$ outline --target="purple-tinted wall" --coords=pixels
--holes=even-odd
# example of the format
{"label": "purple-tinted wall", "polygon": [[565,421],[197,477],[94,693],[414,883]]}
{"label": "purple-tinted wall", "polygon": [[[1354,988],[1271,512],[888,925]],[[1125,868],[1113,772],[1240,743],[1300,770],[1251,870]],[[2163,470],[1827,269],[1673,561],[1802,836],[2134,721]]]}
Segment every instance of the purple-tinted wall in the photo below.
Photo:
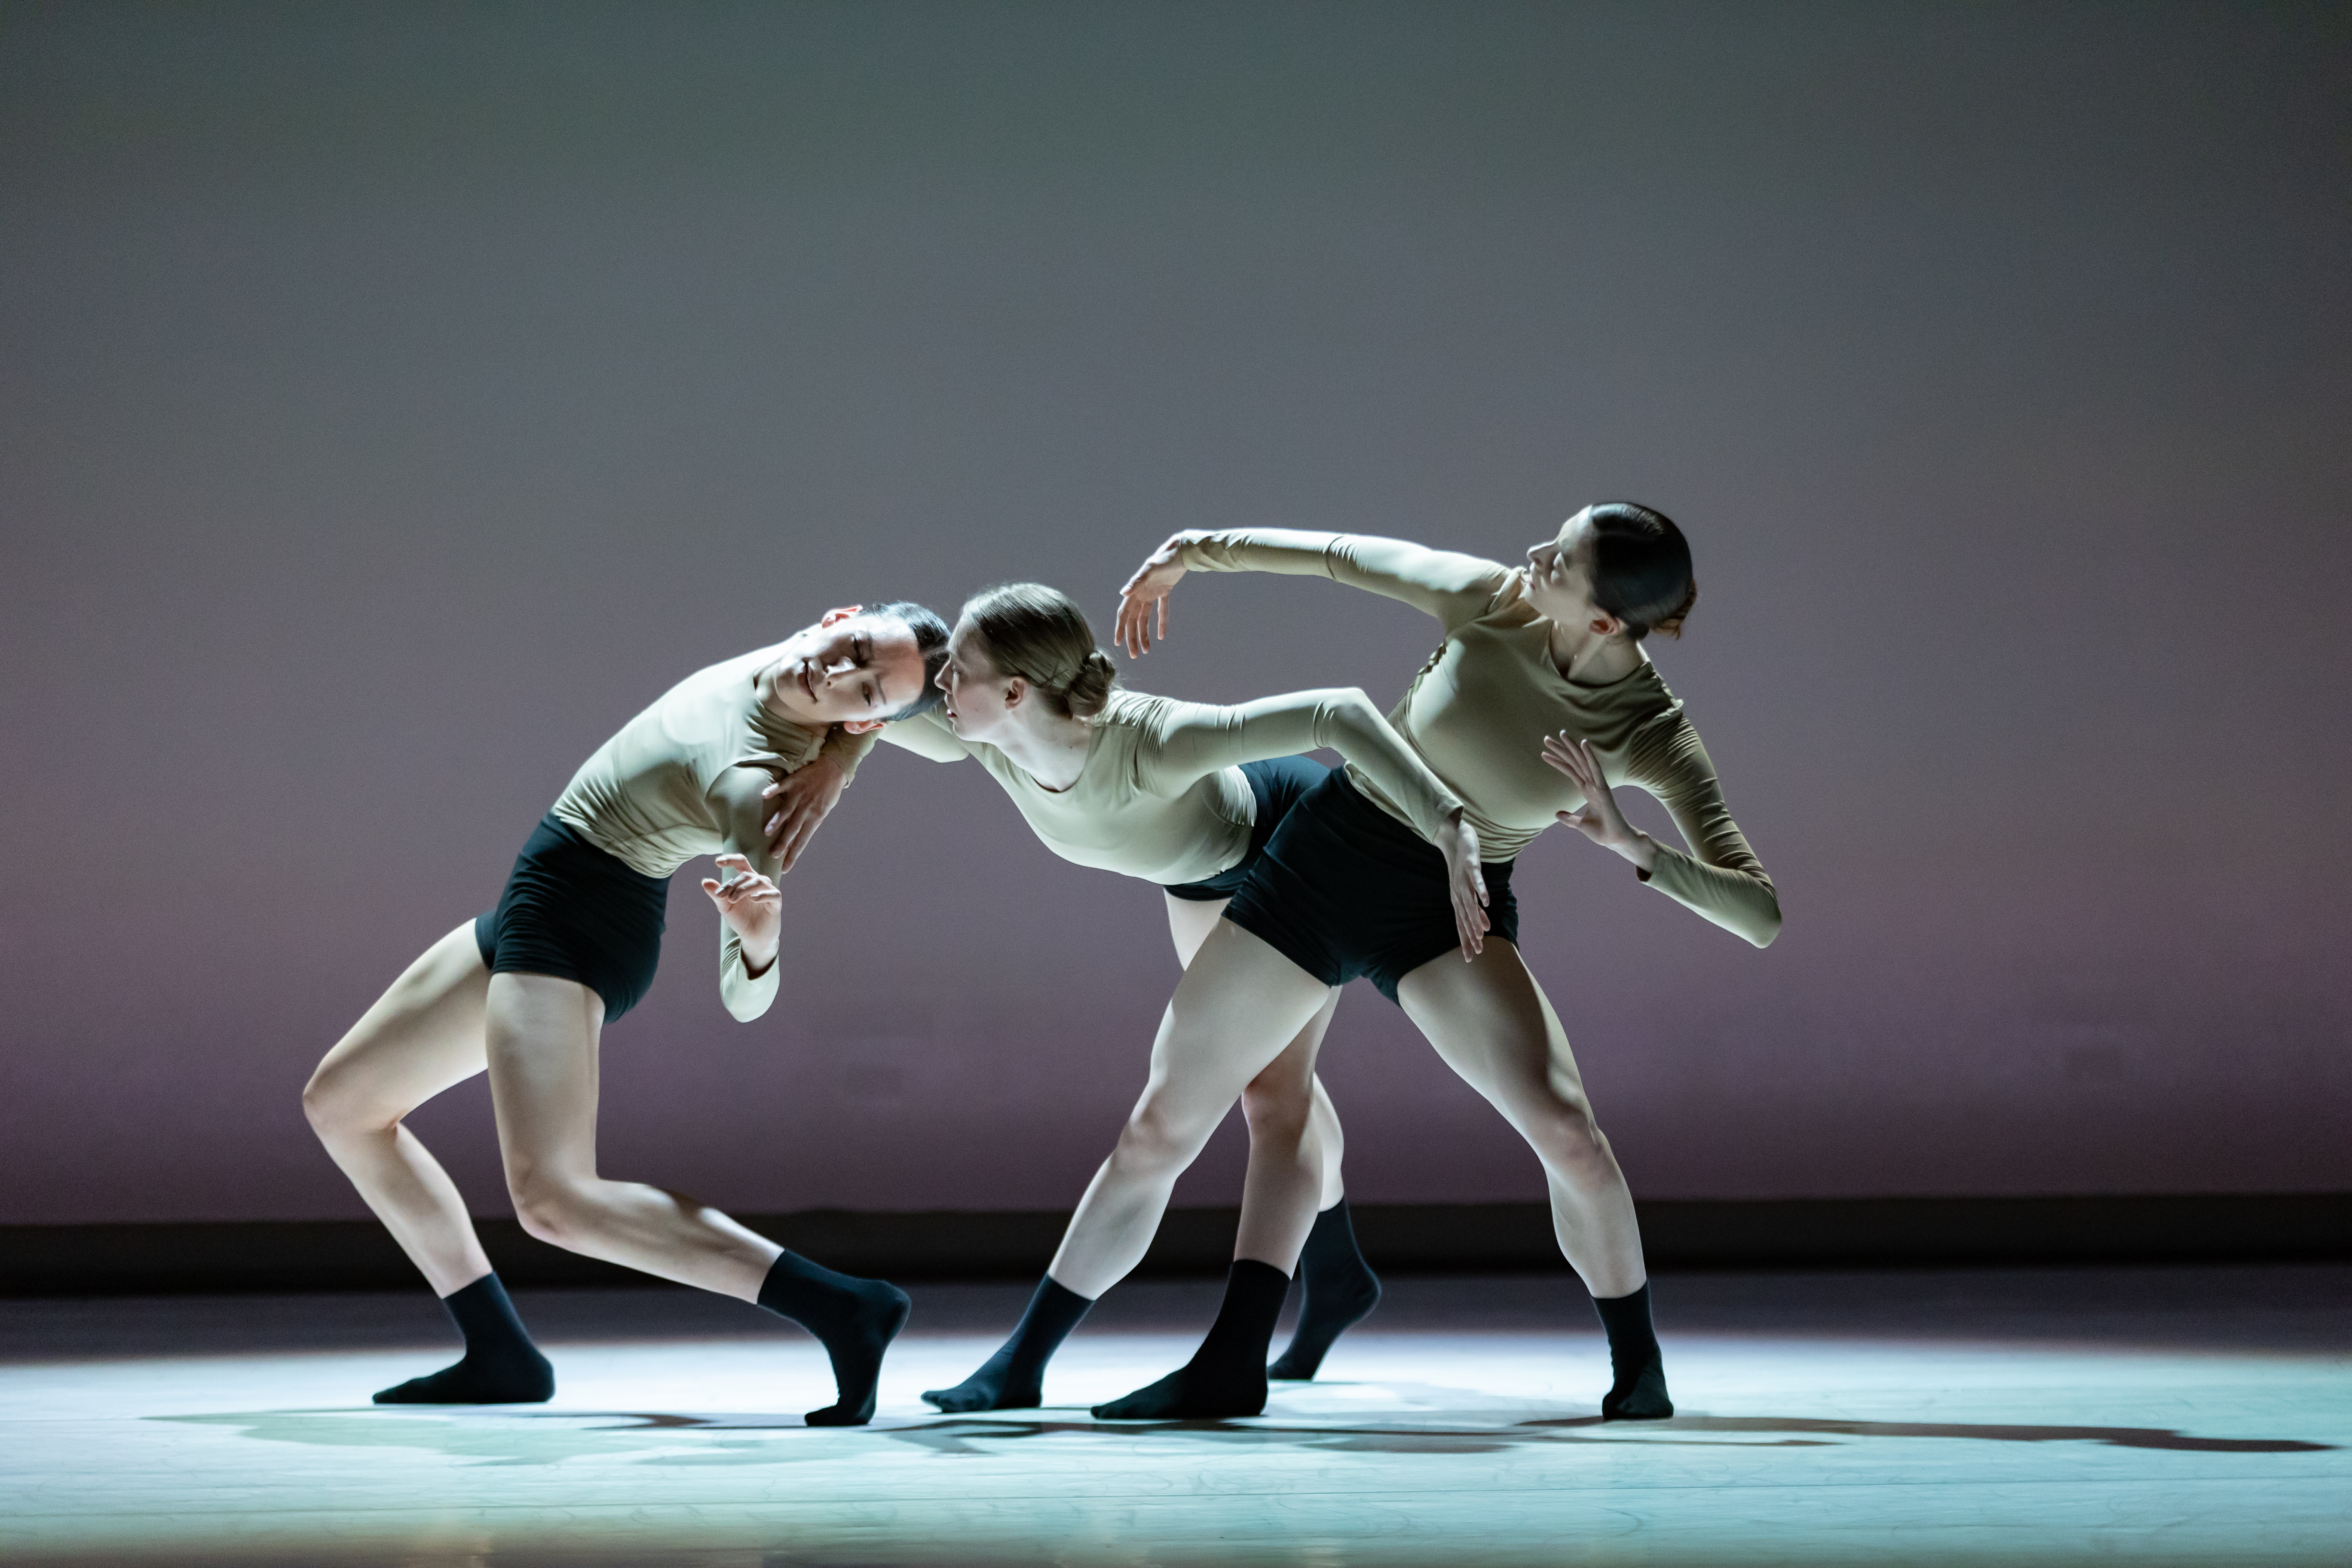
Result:
{"label": "purple-tinted wall", "polygon": [[[494,898],[514,848],[583,755],[670,680],[864,595],[935,602],[1013,576],[1064,584],[1106,622],[1123,574],[1173,526],[1257,521],[1391,532],[1507,556],[1589,499],[1637,496],[1685,523],[1706,594],[1685,642],[1657,646],[1785,900],[1786,933],[1760,953],[1640,888],[1612,857],[1557,834],[1524,858],[1525,938],[1639,1193],[1654,1197],[2340,1189],[2352,1184],[2347,985],[2347,584],[2352,584],[2352,24],[2329,8],[1521,7],[1517,6],[24,7],[0,15],[0,1222],[352,1215],[362,1209],[303,1126],[295,1097],[309,1067],[413,953]],[[1065,1206],[1116,1131],[1174,971],[1156,891],[1053,860],[982,774],[882,752],[788,885],[791,996],[750,1028],[718,1005],[712,912],[681,877],[660,984],[607,1038],[604,1166],[744,1208]],[[1202,700],[1351,682],[1389,701],[1434,642],[1404,608],[1311,581],[1200,578],[1137,684]],[[1324,1058],[1364,1201],[1537,1198],[1534,1161],[1369,988],[1356,988]],[[486,1213],[505,1204],[478,1081],[415,1118]],[[1231,1128],[1179,1201],[1230,1201],[1238,1173]]]}

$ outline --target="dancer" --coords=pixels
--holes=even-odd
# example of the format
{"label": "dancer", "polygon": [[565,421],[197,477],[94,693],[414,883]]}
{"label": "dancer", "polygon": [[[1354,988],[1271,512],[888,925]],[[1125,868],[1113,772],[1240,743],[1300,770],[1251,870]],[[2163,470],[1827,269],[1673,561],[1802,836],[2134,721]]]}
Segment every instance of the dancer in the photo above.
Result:
{"label": "dancer", "polygon": [[[1207,1080],[1230,1094],[1336,986],[1361,974],[1398,1003],[1451,1067],[1496,1107],[1543,1162],[1560,1247],[1592,1295],[1611,1348],[1613,1381],[1601,1405],[1604,1419],[1661,1419],[1672,1413],[1632,1198],[1609,1142],[1598,1128],[1559,1017],[1520,957],[1509,875],[1517,851],[1557,820],[1633,862],[1641,881],[1761,947],[1780,926],[1776,891],[1726,808],[1706,752],[1641,646],[1653,629],[1675,637],[1696,598],[1687,547],[1675,524],[1646,507],[1612,502],[1580,510],[1516,567],[1393,540],[1268,529],[1178,533],[1150,556],[1123,590],[1118,637],[1138,658],[1167,632],[1167,596],[1189,569],[1318,574],[1403,601],[1438,618],[1446,635],[1391,715],[1395,727],[1466,804],[1465,818],[1486,851],[1480,913],[1456,963],[1444,868],[1405,826],[1381,782],[1354,768],[1334,773],[1290,811],[1180,982],[1155,1049],[1165,1059],[1197,1064],[1205,1087],[1182,1105],[1141,1105],[1131,1126],[1150,1122],[1163,1142],[1181,1134],[1192,1105],[1222,1107]],[[1265,1384],[1255,1374],[1279,1302],[1269,1281],[1235,1275],[1215,1327],[1190,1363],[1095,1413],[1108,1418],[1234,1415],[1262,1410]],[[1663,846],[1625,823],[1611,791],[1620,782],[1645,787],[1664,803],[1691,852]]]}
{"label": "dancer", "polygon": [[559,1247],[759,1304],[805,1327],[825,1345],[837,1383],[837,1403],[806,1415],[811,1426],[862,1425],[871,1418],[881,1356],[907,1317],[908,1297],[887,1283],[842,1276],[786,1250],[688,1196],[600,1176],[593,1158],[600,1030],[645,995],[658,960],[667,878],[690,858],[713,853],[724,876],[701,882],[721,916],[720,992],[730,1014],[745,1023],[761,1016],[780,991],[781,876],[789,864],[764,826],[779,774],[818,782],[790,790],[781,847],[795,855],[881,723],[939,700],[931,679],[945,661],[946,626],[918,605],[843,605],[782,642],[689,675],[629,722],[586,762],[525,844],[497,908],[449,932],[415,962],[322,1060],[304,1091],[305,1111],[330,1152],[443,1300],[467,1342],[458,1363],[375,1394],[380,1404],[537,1403],[551,1396],[554,1378],[488,1262],[455,1184],[402,1120],[432,1096],[488,1068],[509,1194],[526,1232]]}
{"label": "dancer", "polygon": [[[980,594],[966,604],[950,643],[942,709],[886,727],[881,737],[943,763],[972,757],[1003,787],[1044,844],[1066,859],[1161,884],[1180,963],[1188,964],[1286,811],[1327,774],[1326,765],[1290,752],[1328,744],[1381,784],[1422,831],[1441,837],[1461,806],[1355,689],[1304,691],[1223,708],[1122,690],[1077,605],[1050,586],[1014,583]],[[1287,1278],[1307,1236],[1306,1299],[1293,1344],[1270,1375],[1311,1378],[1334,1339],[1377,1304],[1380,1286],[1356,1247],[1340,1181],[1341,1137],[1336,1113],[1312,1067],[1338,997],[1332,991],[1241,1091],[1253,1143],[1235,1257]],[[1099,1295],[1139,1262],[1167,1197],[1164,1184],[1144,1202],[1107,1165],[1087,1194],[1014,1334],[969,1379],[922,1396],[947,1412],[1038,1405],[1045,1364]],[[1155,1054],[1147,1103],[1186,1093],[1180,1066]],[[1460,852],[1465,896],[1475,849]],[[1177,1166],[1159,1165],[1171,1184]]]}

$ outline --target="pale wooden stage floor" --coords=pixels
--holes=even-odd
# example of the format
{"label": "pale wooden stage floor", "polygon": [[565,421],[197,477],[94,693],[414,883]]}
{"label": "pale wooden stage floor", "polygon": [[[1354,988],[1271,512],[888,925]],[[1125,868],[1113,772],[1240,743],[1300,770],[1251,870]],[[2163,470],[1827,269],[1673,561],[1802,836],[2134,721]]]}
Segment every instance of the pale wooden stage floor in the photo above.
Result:
{"label": "pale wooden stage floor", "polygon": [[795,1414],[831,1397],[823,1356],[810,1341],[735,1304],[667,1290],[539,1293],[521,1303],[558,1363],[560,1394],[546,1407],[378,1409],[366,1392],[434,1365],[447,1337],[428,1298],[375,1296],[0,1303],[0,1562],[132,1563],[882,1565],[887,1564],[1941,1564],[2077,1563],[2352,1563],[2352,1268],[1666,1276],[1657,1289],[1680,1417],[1651,1426],[1598,1424],[1604,1355],[1580,1292],[1563,1278],[1394,1279],[1383,1311],[1341,1344],[1317,1384],[1283,1384],[1262,1419],[1192,1426],[1094,1424],[1084,1406],[1146,1381],[1181,1359],[1213,1310],[1214,1286],[1139,1284],[1113,1294],[1055,1363],[1045,1411],[957,1419],[930,1414],[916,1392],[968,1372],[1017,1312],[1025,1289],[988,1286],[919,1288],[916,1322],[887,1367],[882,1417],[864,1431],[809,1431]]}

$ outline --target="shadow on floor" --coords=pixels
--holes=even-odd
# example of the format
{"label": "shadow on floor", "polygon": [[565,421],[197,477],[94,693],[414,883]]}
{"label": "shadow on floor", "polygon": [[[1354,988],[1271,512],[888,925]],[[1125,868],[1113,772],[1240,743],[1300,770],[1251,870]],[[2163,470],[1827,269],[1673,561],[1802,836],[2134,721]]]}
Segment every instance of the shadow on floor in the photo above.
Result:
{"label": "shadow on floor", "polygon": [[[992,1445],[1046,1437],[1130,1441],[1138,1436],[1188,1437],[1207,1445],[1434,1455],[1475,1455],[1538,1446],[1601,1444],[1769,1447],[1832,1447],[1842,1439],[1932,1438],[2020,1443],[2084,1442],[2128,1448],[2219,1454],[2284,1454],[2336,1451],[2336,1445],[2288,1439],[2206,1437],[2165,1428],[1869,1421],[1799,1417],[1680,1417],[1659,1423],[1605,1424],[1595,1415],[1495,1425],[1469,1413],[1425,1410],[1398,1422],[1101,1422],[1082,1418],[966,1415],[880,1423],[847,1436],[918,1447],[943,1456],[985,1455]],[[493,1465],[537,1466],[586,1457],[643,1455],[645,1463],[691,1466],[786,1463],[841,1457],[841,1433],[792,1439],[785,1434],[809,1432],[797,1415],[615,1412],[485,1411],[462,1415],[321,1410],[235,1413],[152,1417],[170,1422],[226,1427],[257,1440],[332,1447],[390,1447],[430,1451]]]}

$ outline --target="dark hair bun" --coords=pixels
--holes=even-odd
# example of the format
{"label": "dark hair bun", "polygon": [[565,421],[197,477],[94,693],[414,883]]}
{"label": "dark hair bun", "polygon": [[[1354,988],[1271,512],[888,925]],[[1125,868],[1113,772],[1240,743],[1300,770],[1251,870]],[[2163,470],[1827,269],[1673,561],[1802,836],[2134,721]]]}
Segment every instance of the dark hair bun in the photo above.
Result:
{"label": "dark hair bun", "polygon": [[1675,524],[1663,514],[1638,503],[1620,501],[1596,504],[1590,509],[1592,546],[1592,589],[1594,604],[1621,621],[1635,641],[1656,630],[1676,637],[1697,596],[1688,544]]}

